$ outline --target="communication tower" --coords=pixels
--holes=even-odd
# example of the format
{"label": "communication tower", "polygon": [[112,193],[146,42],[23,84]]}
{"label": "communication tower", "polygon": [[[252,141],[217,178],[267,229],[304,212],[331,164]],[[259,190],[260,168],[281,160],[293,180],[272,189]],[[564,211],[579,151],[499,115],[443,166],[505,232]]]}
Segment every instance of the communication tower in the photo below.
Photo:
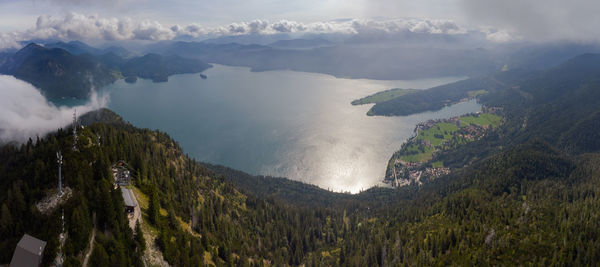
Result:
{"label": "communication tower", "polygon": [[59,197],[62,196],[62,179],[61,168],[63,161],[62,153],[59,150],[57,153],[58,172],[59,177],[58,184],[58,195]]}
{"label": "communication tower", "polygon": [[77,119],[76,110],[75,108],[73,115],[73,121],[72,125],[73,129],[73,150],[76,151],[77,151],[77,130],[78,124]]}

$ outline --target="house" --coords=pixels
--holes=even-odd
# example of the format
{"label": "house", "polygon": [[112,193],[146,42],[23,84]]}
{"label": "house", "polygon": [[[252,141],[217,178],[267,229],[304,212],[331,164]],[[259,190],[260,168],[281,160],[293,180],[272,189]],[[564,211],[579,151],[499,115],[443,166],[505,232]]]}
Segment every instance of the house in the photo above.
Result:
{"label": "house", "polygon": [[118,181],[119,185],[123,185],[125,186],[130,184],[130,171],[125,169],[120,169],[118,172]]}
{"label": "house", "polygon": [[119,160],[119,161],[112,165],[112,169],[115,180],[115,187],[116,189],[116,185],[125,186],[127,186],[131,184],[132,175],[131,174],[129,165],[124,161],[123,160]]}
{"label": "house", "polygon": [[38,239],[27,234],[25,234],[18,243],[9,266],[12,267],[37,267],[41,266],[44,251],[46,244],[46,242]]}
{"label": "house", "polygon": [[136,203],[135,197],[131,191],[132,190],[126,189],[128,188],[121,187],[122,196],[124,200],[125,204],[125,211],[128,213],[132,213],[137,205],[137,201]]}

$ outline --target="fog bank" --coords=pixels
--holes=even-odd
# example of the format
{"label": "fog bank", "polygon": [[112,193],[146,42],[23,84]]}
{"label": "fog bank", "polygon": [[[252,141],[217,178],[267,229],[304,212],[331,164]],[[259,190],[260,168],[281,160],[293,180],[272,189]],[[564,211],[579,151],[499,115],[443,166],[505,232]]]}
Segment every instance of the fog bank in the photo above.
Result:
{"label": "fog bank", "polygon": [[58,107],[51,103],[33,86],[12,76],[4,75],[0,75],[0,143],[3,143],[15,141],[21,143],[37,136],[42,137],[51,132],[68,125],[72,122],[72,116],[75,109],[77,110],[77,114],[82,114],[106,106],[108,100],[107,96],[100,96],[93,90],[88,103],[84,105],[73,107]]}

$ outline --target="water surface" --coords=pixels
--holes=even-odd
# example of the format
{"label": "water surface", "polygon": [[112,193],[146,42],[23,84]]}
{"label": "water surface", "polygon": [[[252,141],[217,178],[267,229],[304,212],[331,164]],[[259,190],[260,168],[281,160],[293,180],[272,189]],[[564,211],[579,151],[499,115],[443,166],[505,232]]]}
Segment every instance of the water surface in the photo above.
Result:
{"label": "water surface", "polygon": [[204,72],[208,77],[205,81],[197,74],[176,75],[170,77],[167,83],[153,83],[139,78],[136,84],[128,84],[121,80],[108,87],[110,94],[110,108],[138,127],[143,127],[165,131],[180,143],[186,153],[201,161],[220,164],[251,173],[285,177],[313,184],[331,190],[356,192],[380,183],[384,176],[388,159],[412,133],[415,125],[424,120],[449,117],[480,110],[480,106],[474,101],[461,103],[436,112],[430,112],[404,117],[370,117],[365,115],[371,105],[351,106],[351,101],[379,91],[394,88],[427,88],[461,79],[455,77],[406,81],[385,81],[362,79],[346,79],[320,74],[286,71],[250,72],[248,68],[217,65]]}

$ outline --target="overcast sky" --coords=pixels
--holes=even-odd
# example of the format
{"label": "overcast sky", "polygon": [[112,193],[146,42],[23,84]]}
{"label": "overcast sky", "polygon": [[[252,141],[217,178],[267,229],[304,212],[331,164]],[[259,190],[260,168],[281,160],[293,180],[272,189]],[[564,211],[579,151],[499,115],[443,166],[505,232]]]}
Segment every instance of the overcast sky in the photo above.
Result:
{"label": "overcast sky", "polygon": [[[296,29],[305,30],[305,25],[345,18],[362,19],[382,19],[413,18],[435,20],[452,21],[462,28],[489,31],[493,34],[492,39],[503,41],[518,39],[540,41],[555,40],[598,41],[600,34],[600,17],[596,14],[600,7],[600,1],[592,0],[412,0],[218,0],[177,0],[171,1],[155,0],[0,0],[0,32],[5,34],[1,38],[8,39],[7,33],[21,32],[36,28],[39,16],[46,15],[45,23],[50,21],[55,29],[62,18],[74,14],[104,19],[102,23],[106,28],[106,20],[125,22],[134,30],[149,32],[150,23],[164,30],[179,25],[174,31],[182,29],[189,25],[206,30],[221,27],[227,27],[233,23],[245,23],[256,20],[275,22],[283,20],[303,24]],[[169,34],[168,30],[160,33],[157,39],[169,38],[180,33]],[[145,35],[121,34],[118,38],[133,38]],[[64,23],[74,23],[63,19]],[[317,28],[309,25],[309,29]]]}
{"label": "overcast sky", "polygon": [[33,26],[38,15],[63,15],[69,12],[74,12],[86,14],[97,14],[103,17],[130,17],[140,19],[153,19],[165,24],[183,24],[198,23],[213,27],[219,25],[242,21],[258,19],[277,20],[284,19],[302,22],[310,22],[343,18],[367,18],[381,16],[396,18],[401,17],[446,18],[456,17],[457,5],[457,0],[420,0],[416,1],[368,0],[217,0],[177,0],[171,1],[155,0],[7,0],[0,0],[0,23],[4,28],[19,29]]}

